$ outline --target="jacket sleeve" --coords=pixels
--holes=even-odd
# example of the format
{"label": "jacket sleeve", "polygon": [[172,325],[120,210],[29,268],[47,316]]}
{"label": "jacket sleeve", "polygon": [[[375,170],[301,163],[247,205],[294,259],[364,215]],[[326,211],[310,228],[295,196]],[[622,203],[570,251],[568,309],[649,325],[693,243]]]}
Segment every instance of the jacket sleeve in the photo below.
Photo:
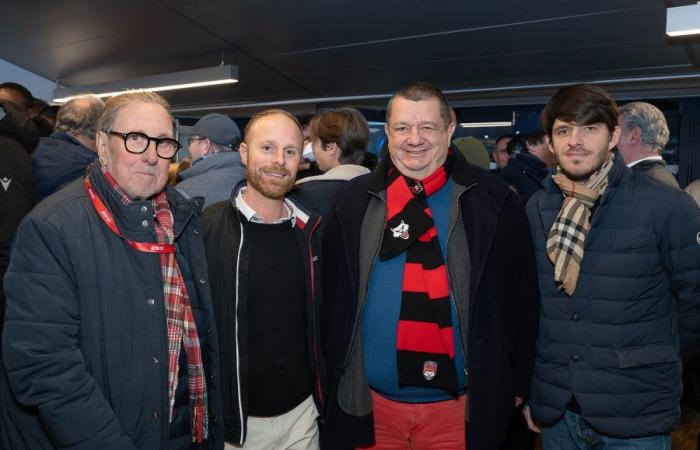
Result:
{"label": "jacket sleeve", "polygon": [[523,207],[519,199],[514,192],[509,192],[503,209],[499,218],[500,238],[508,240],[511,253],[507,263],[508,279],[512,281],[510,293],[514,300],[512,303],[513,309],[508,315],[509,327],[512,331],[510,335],[511,359],[513,374],[513,391],[515,396],[528,397],[534,364],[536,343],[539,327],[539,309],[540,300],[535,258],[529,224]]}
{"label": "jacket sleeve", "polygon": [[69,258],[58,230],[49,223],[32,218],[23,222],[18,231],[16,246],[5,280],[7,299],[6,319],[3,340],[3,356],[11,390],[19,403],[36,408],[41,422],[56,448],[76,450],[125,450],[135,449],[133,442],[124,433],[111,407],[93,377],[88,371],[79,346],[80,312],[77,288],[71,274]]}
{"label": "jacket sleeve", "polygon": [[658,233],[661,240],[664,269],[669,278],[672,292],[677,302],[677,309],[679,313],[679,329],[681,348],[681,355],[685,361],[691,360],[700,351],[700,210],[689,195],[674,191],[678,198],[665,203],[670,207],[663,218],[665,226]]}

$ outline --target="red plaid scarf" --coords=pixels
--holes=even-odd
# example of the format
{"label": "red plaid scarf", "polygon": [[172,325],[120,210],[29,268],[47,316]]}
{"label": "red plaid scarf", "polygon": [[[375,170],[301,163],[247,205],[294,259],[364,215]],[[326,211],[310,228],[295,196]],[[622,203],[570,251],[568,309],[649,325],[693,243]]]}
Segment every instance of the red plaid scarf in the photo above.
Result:
{"label": "red plaid scarf", "polygon": [[[206,381],[199,340],[187,290],[174,253],[160,253],[166,313],[169,361],[168,391],[169,405],[169,422],[172,421],[178,376],[181,345],[184,344],[186,354],[188,387],[191,411],[191,429],[193,441],[200,443],[208,437],[208,401]],[[152,199],[155,216],[155,230],[158,243],[172,244],[174,240],[173,217],[165,193],[161,192]],[[108,183],[117,193],[122,203],[129,204],[132,200],[116,182],[112,176],[103,167],[103,172]]]}
{"label": "red plaid scarf", "polygon": [[447,271],[441,251],[437,233],[427,198],[444,186],[448,179],[451,156],[445,164],[423,180],[414,180],[404,176],[391,164],[387,174],[387,218],[379,260],[388,260],[406,251],[406,259],[403,272],[401,309],[397,331],[397,361],[400,386],[421,386],[434,387],[456,392],[458,387],[454,358],[455,350]]}

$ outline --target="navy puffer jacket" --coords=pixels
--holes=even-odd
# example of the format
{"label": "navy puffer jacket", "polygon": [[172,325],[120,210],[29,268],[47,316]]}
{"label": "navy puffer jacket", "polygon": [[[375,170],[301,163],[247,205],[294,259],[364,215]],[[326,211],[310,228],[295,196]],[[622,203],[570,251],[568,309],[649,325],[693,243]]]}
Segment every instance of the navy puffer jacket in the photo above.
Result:
{"label": "navy puffer jacket", "polygon": [[[3,355],[6,371],[0,375],[0,448],[18,450],[70,449],[75,450],[188,450],[201,448],[192,442],[184,349],[181,353],[179,377],[173,421],[168,422],[168,346],[160,255],[135,251],[103,223],[89,200],[82,180],[77,180],[33,209],[20,226],[9,269],[5,277],[7,304],[3,341]],[[201,199],[186,200],[172,188],[165,190],[173,213],[178,263],[187,287],[199,337],[207,380],[210,415],[208,449],[223,448],[218,349],[199,218]],[[122,234],[135,242],[155,242],[153,209],[151,201],[137,201],[123,206],[97,166],[90,166],[92,185],[111,212]]]}
{"label": "navy puffer jacket", "polygon": [[551,177],[545,178],[545,189],[535,194],[526,207],[535,246],[541,298],[540,325],[530,404],[535,418],[546,426],[561,418],[573,394],[580,407],[582,416],[587,423],[604,434],[626,438],[670,432],[680,421],[681,373],[681,355],[693,355],[700,345],[700,210],[687,194],[632,171],[617,160],[610,174],[609,186],[593,211],[576,291],[570,298],[554,285],[553,265],[546,254],[546,242],[549,231],[562,206],[563,196]]}

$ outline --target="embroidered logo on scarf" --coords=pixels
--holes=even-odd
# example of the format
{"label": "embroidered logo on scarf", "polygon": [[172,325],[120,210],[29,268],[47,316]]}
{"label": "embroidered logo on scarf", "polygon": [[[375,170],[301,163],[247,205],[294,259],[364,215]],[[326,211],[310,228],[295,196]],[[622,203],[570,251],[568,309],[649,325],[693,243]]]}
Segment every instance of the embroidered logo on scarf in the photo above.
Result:
{"label": "embroidered logo on scarf", "polygon": [[436,375],[437,373],[438,364],[436,362],[432,361],[425,361],[423,367],[423,374],[424,378],[428,381],[432,380]]}
{"label": "embroidered logo on scarf", "polygon": [[394,228],[390,228],[393,234],[394,239],[395,238],[400,238],[405,240],[409,239],[409,235],[408,231],[409,229],[409,225],[407,224],[402,220],[401,220],[400,224]]}

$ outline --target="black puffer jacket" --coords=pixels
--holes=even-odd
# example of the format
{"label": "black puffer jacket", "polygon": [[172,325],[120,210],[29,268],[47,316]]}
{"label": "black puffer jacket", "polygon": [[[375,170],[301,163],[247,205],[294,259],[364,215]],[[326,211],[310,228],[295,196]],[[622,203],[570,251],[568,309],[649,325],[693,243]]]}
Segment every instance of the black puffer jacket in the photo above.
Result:
{"label": "black puffer jacket", "polygon": [[[7,311],[3,344],[6,372],[0,378],[0,448],[18,450],[70,449],[75,450],[111,449],[116,450],[181,450],[199,448],[192,444],[184,351],[181,352],[180,370],[173,422],[168,424],[168,346],[160,255],[135,251],[103,223],[90,201],[82,180],[77,180],[33,210],[20,227],[6,279]],[[172,188],[167,193],[174,219],[178,263],[186,283],[193,310],[207,376],[210,413],[208,449],[223,449],[223,431],[220,420],[221,408],[218,378],[208,376],[218,373],[218,349],[203,246],[199,232],[199,211],[202,199],[185,200]],[[153,209],[150,201],[137,201],[123,206],[96,166],[91,166],[91,181],[125,237],[137,242],[155,242]]]}
{"label": "black puffer jacket", "polygon": [[572,298],[560,292],[554,284],[553,266],[546,253],[546,242],[550,229],[562,206],[563,195],[549,176],[545,181],[545,189],[532,197],[527,209],[536,252],[541,298],[540,328],[530,404],[535,418],[544,424],[552,424],[562,416],[572,395],[579,403],[584,420],[601,433],[619,437],[632,437],[670,432],[680,420],[681,374],[681,354],[692,355],[700,346],[700,211],[689,195],[661,184],[624,166],[618,159],[609,176],[609,185],[592,214],[592,227],[587,236],[578,285]]}
{"label": "black puffer jacket", "polygon": [[12,103],[5,104],[0,101],[0,336],[2,332],[2,326],[4,314],[4,301],[3,278],[9,264],[11,243],[16,230],[21,220],[32,208],[34,203],[33,196],[34,182],[30,157],[39,140],[38,131],[33,122]]}

